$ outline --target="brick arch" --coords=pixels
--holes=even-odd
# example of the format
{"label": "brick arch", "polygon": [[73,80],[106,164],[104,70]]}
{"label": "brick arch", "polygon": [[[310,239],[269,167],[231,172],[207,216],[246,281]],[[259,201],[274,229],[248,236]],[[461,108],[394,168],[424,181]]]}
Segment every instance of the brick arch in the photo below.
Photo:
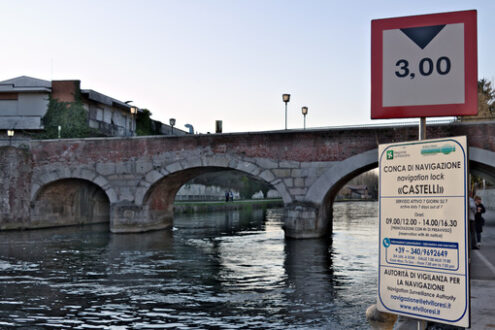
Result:
{"label": "brick arch", "polygon": [[[234,170],[246,173],[260,180],[271,184],[280,194],[285,204],[289,203],[293,200],[288,192],[286,187],[282,180],[275,178],[271,170],[262,168],[253,161],[223,157],[213,156],[211,157],[203,157],[200,164],[198,161],[186,162],[188,161],[179,161],[168,165],[164,168],[157,170],[151,170],[144,175],[138,184],[136,191],[135,201],[136,205],[143,205],[155,185],[164,178],[184,171],[199,170],[202,168],[230,170]],[[210,170],[205,170],[204,173],[208,172]]]}
{"label": "brick arch", "polygon": [[39,176],[32,185],[31,192],[31,202],[34,202],[38,197],[43,188],[50,184],[61,180],[68,179],[78,179],[88,181],[94,184],[104,191],[106,195],[109,200],[110,204],[116,203],[118,201],[116,192],[110,185],[107,179],[95,172],[91,170],[86,169],[82,171],[77,170],[71,171],[68,169],[62,169],[64,170],[54,171]]}

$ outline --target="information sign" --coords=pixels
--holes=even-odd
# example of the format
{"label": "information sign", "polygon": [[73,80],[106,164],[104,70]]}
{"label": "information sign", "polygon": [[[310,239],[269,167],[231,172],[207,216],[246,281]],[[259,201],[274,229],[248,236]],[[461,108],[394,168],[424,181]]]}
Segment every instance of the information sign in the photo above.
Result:
{"label": "information sign", "polygon": [[391,118],[471,115],[477,114],[477,35],[476,10],[375,20],[372,21],[371,72],[372,83],[371,90],[371,118]]}
{"label": "information sign", "polygon": [[465,137],[459,137],[379,145],[379,263],[378,286],[378,310],[423,319],[465,327],[469,327],[469,281],[468,266],[467,173],[467,142]]}

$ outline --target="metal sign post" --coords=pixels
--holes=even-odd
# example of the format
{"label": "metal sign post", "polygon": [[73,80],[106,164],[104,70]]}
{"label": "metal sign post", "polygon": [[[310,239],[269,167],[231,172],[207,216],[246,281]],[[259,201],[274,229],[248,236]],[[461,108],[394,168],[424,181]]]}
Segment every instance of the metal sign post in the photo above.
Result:
{"label": "metal sign post", "polygon": [[[418,130],[418,139],[419,141],[424,140],[426,140],[426,117],[420,117],[420,120]],[[423,323],[419,320],[417,322],[417,330],[421,330],[422,328],[421,324]]]}
{"label": "metal sign post", "polygon": [[420,120],[418,134],[418,140],[425,140],[426,138],[426,119],[425,117],[421,117]]}

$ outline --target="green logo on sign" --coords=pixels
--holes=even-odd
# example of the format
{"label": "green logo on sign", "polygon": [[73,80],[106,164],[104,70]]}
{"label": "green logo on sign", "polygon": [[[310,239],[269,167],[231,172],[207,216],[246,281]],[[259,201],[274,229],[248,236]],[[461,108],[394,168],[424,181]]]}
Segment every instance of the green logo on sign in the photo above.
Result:
{"label": "green logo on sign", "polygon": [[421,151],[421,154],[425,155],[441,153],[446,154],[446,155],[452,152],[455,152],[455,145],[449,145],[447,144],[440,147],[423,148]]}
{"label": "green logo on sign", "polygon": [[393,150],[388,150],[386,154],[387,161],[388,160],[392,160],[394,158],[394,154]]}

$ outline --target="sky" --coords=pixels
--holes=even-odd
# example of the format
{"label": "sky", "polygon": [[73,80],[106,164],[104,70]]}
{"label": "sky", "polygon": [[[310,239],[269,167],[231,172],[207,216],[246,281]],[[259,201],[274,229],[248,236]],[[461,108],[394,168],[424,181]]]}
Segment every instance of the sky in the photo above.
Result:
{"label": "sky", "polygon": [[137,107],[150,109],[155,119],[168,123],[170,118],[176,118],[176,127],[185,130],[184,124],[192,124],[198,133],[215,132],[215,120],[223,120],[223,132],[243,132],[285,129],[285,109],[281,94],[291,94],[288,110],[288,129],[299,129],[303,127],[302,105],[309,108],[306,122],[307,128],[378,123],[384,122],[370,119],[370,68],[371,20],[375,19],[474,9],[478,10],[478,78],[495,79],[495,44],[493,34],[495,30],[495,1],[420,0],[412,1],[388,0],[359,1],[307,0],[188,0],[136,1],[118,0],[52,1],[0,0],[0,41],[3,46],[0,55],[0,81],[24,75],[47,80],[80,79],[82,88],[94,90],[122,101],[132,100]]}

